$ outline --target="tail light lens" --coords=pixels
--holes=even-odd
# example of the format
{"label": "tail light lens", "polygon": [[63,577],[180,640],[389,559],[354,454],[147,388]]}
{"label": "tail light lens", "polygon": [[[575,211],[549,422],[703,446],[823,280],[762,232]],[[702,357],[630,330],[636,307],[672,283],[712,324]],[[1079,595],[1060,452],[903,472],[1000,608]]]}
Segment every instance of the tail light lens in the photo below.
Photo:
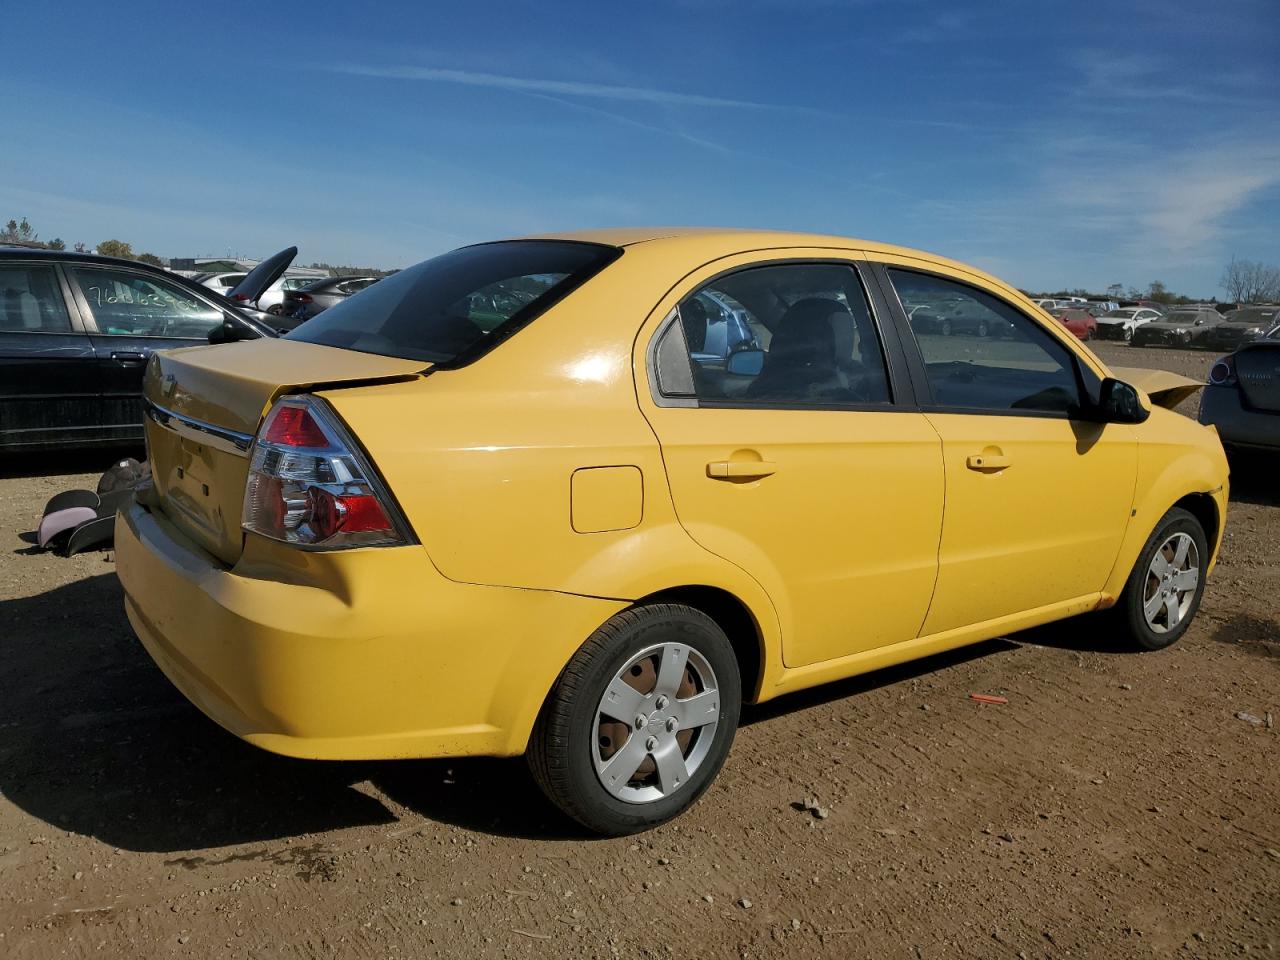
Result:
{"label": "tail light lens", "polygon": [[1224,386],[1234,385],[1237,381],[1233,357],[1227,356],[1221,358],[1214,363],[1209,372],[1208,381],[1211,385]]}
{"label": "tail light lens", "polygon": [[264,421],[253,444],[241,524],[245,530],[305,549],[329,550],[357,547],[399,545],[411,542],[408,527],[358,447],[321,399],[310,397],[290,397],[277,402]]}

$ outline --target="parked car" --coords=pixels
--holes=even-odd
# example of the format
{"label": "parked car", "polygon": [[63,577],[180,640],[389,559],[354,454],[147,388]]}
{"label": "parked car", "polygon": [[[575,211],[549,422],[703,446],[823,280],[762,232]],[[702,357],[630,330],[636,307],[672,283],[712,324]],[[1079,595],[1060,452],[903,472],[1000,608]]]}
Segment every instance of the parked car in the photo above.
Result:
{"label": "parked car", "polygon": [[247,270],[237,272],[222,272],[199,275],[198,282],[220,294],[226,294],[240,283],[247,274]]}
{"label": "parked car", "polygon": [[921,328],[945,336],[956,334],[966,334],[980,337],[997,336],[1006,336],[1010,331],[1009,325],[1000,317],[980,309],[970,300],[946,295],[913,304],[910,309],[912,321],[920,324]]}
{"label": "parked car", "polygon": [[[154,351],[209,343],[210,332],[225,338],[272,336],[272,330],[259,314],[247,311],[195,281],[136,261],[59,251],[0,247],[0,450],[27,450],[142,441],[142,385],[144,369]],[[240,287],[247,291],[268,278],[266,273],[246,276]]]}
{"label": "parked car", "polygon": [[760,350],[760,343],[750,324],[750,314],[739,304],[719,291],[704,291],[681,306],[680,310],[686,343],[695,364],[700,368],[716,366],[723,368],[733,354],[743,350]]}
{"label": "parked car", "polygon": [[1250,449],[1280,452],[1280,325],[1276,325],[1265,337],[1246,343],[1233,353],[1218,360],[1210,370],[1208,383],[1202,395],[1199,416],[1200,423],[1214,425],[1224,445],[1231,449]]}
{"label": "parked car", "polygon": [[1158,320],[1148,322],[1135,330],[1131,341],[1134,346],[1165,346],[1186,347],[1203,345],[1205,334],[1223,322],[1223,316],[1211,308],[1175,309]]}
{"label": "parked car", "polygon": [[302,321],[309,319],[378,281],[377,277],[328,277],[305,285],[293,290],[285,290],[282,313]]}
{"label": "parked car", "polygon": [[285,317],[284,301],[286,290],[299,290],[315,282],[317,278],[313,277],[290,277],[286,276],[278,279],[265,291],[260,296],[254,306],[259,310],[278,318]]}
{"label": "parked car", "polygon": [[[152,481],[117,520],[116,559],[130,622],[157,663],[196,705],[251,744],[310,759],[528,754],[538,784],[570,817],[603,834],[633,833],[677,816],[711,784],[733,741],[741,705],[1090,610],[1112,608],[1112,629],[1142,650],[1169,646],[1189,627],[1218,549],[1227,500],[1227,465],[1216,434],[1162,406],[1200,385],[1160,371],[1111,370],[1014,289],[975,270],[914,251],[824,236],[669,231],[612,231],[473,245],[416,265],[323,312],[285,337],[159,354],[146,379]],[[703,367],[687,339],[684,308],[705,295],[739,304],[762,346]],[[959,300],[1010,331],[1007,339],[960,342],[936,332],[915,307]],[[535,284],[543,291],[502,317],[474,305]],[[1044,509],[1046,489],[1090,490]]]}
{"label": "parked car", "polygon": [[1163,315],[1153,309],[1142,307],[1128,307],[1114,310],[1097,319],[1096,336],[1100,339],[1131,341],[1136,329],[1146,323],[1161,319]]}
{"label": "parked car", "polygon": [[1048,312],[1076,337],[1081,340],[1092,340],[1098,327],[1097,319],[1091,313],[1084,309],[1076,307],[1056,307]]}
{"label": "parked car", "polygon": [[1137,300],[1128,299],[1119,301],[1119,308],[1144,307],[1157,311],[1163,315],[1168,311],[1167,305],[1157,301],[1147,300]]}
{"label": "parked car", "polygon": [[1099,318],[1115,310],[1119,309],[1119,302],[1112,300],[1089,300],[1084,306],[1094,317]]}
{"label": "parked car", "polygon": [[1224,315],[1222,322],[1211,329],[1206,335],[1204,344],[1207,348],[1222,351],[1232,350],[1244,343],[1263,338],[1280,320],[1280,307],[1272,306],[1245,306]]}

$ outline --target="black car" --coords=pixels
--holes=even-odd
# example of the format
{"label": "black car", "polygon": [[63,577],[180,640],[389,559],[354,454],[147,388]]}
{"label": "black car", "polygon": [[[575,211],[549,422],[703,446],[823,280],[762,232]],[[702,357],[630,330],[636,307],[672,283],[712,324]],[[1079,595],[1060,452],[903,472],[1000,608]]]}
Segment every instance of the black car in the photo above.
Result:
{"label": "black car", "polygon": [[301,321],[308,319],[376,282],[380,278],[374,277],[330,277],[319,280],[299,289],[284,291],[283,314]]}
{"label": "black car", "polygon": [[1280,307],[1272,305],[1242,307],[1224,315],[1223,321],[1206,335],[1205,347],[1220,351],[1226,351],[1234,349],[1245,343],[1264,338],[1280,321]]}
{"label": "black car", "polygon": [[[135,261],[60,251],[0,247],[0,452],[142,441],[142,380],[147,361],[154,351],[214,342],[276,335],[276,330],[253,312],[188,278]],[[252,302],[284,271],[297,251],[291,248],[260,264],[231,292]]]}

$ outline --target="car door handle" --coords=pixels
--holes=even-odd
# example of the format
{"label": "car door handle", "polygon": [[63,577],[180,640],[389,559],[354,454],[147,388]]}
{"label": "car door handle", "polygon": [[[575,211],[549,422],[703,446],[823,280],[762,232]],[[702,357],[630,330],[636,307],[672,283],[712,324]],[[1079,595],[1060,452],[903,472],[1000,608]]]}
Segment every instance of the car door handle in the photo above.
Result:
{"label": "car door handle", "polygon": [[719,461],[709,462],[706,468],[708,477],[715,479],[731,479],[758,478],[773,475],[777,469],[776,463],[766,461],[748,461]]}
{"label": "car door handle", "polygon": [[967,458],[966,465],[970,470],[982,472],[1003,470],[1011,466],[1010,458],[1001,454],[991,454],[985,453],[978,455],[972,455]]}
{"label": "car door handle", "polygon": [[144,364],[147,359],[146,354],[135,352],[112,352],[110,355],[112,360],[124,366],[134,366]]}

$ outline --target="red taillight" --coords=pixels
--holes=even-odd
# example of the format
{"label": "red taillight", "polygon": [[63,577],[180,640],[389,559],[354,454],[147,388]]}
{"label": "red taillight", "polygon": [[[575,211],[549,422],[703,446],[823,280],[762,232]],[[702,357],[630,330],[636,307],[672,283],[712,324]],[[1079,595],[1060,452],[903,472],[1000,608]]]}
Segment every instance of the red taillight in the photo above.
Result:
{"label": "red taillight", "polygon": [[409,542],[405,525],[373,471],[338,420],[319,399],[291,397],[279,401],[268,414],[253,446],[242,519],[243,529],[286,543],[309,549],[334,549],[362,546],[397,545]]}
{"label": "red taillight", "polygon": [[242,294],[234,294],[231,299],[237,302],[249,302],[250,298],[246,295]]}
{"label": "red taillight", "polygon": [[312,417],[308,408],[297,406],[283,406],[276,411],[267,428],[263,441],[269,443],[292,447],[323,448],[329,446],[329,440]]}

